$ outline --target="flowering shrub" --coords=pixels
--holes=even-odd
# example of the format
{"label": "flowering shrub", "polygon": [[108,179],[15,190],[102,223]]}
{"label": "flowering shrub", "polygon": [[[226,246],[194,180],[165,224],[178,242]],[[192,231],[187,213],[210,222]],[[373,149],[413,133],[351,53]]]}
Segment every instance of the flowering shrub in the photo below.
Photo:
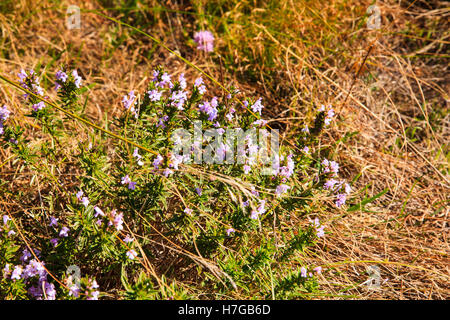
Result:
{"label": "flowering shrub", "polygon": [[[244,151],[241,162],[224,162],[226,154],[236,146],[227,139],[218,142],[213,150],[207,132],[215,132],[219,138],[232,128],[263,131],[268,122],[261,118],[264,108],[262,99],[243,98],[238,89],[231,88],[230,93],[222,97],[211,95],[201,76],[190,85],[182,73],[176,77],[159,68],[154,71],[144,91],[133,90],[125,94],[121,100],[122,116],[110,120],[105,126],[121,136],[122,142],[113,139],[108,131],[93,132],[87,128],[71,164],[77,173],[62,193],[56,195],[49,193],[43,203],[44,209],[29,221],[10,212],[4,212],[0,235],[0,263],[3,273],[0,283],[0,298],[69,299],[95,299],[106,297],[138,299],[159,298],[189,298],[199,289],[210,296],[228,294],[238,291],[259,298],[271,297],[286,298],[317,290],[317,275],[322,272],[321,266],[305,266],[295,253],[304,250],[326,235],[326,227],[316,218],[309,222],[301,215],[315,213],[311,201],[316,193],[334,197],[336,207],[343,207],[351,190],[350,184],[338,179],[339,166],[336,162],[321,158],[314,146],[324,128],[330,125],[334,117],[332,106],[319,107],[311,129],[306,125],[299,134],[296,145],[281,145],[279,154],[275,154],[268,173],[259,156],[260,148],[249,136],[244,136]],[[23,100],[24,107],[51,137],[58,141],[65,129],[58,113],[35,95],[47,98],[36,71],[23,71],[19,73],[20,86],[27,90]],[[10,148],[15,155],[37,172],[48,175],[39,162],[48,152],[31,148],[21,127],[6,127],[6,121],[15,115],[6,105],[0,109],[0,124],[4,148]],[[62,109],[82,118],[81,97],[87,89],[77,70],[56,70],[53,90]],[[173,133],[179,128],[195,136],[195,122],[206,132],[204,140],[191,144],[188,152],[181,155],[175,151],[183,141]],[[212,51],[212,34],[202,32],[195,36],[201,50]],[[213,162],[195,162],[196,154],[214,154]],[[285,261],[298,258],[298,269],[293,271]],[[80,274],[76,276],[67,271],[73,266],[79,268]],[[62,152],[63,146],[58,143],[52,154]],[[184,282],[197,282],[197,288],[187,287]],[[60,182],[54,177],[48,183],[60,186]]]}

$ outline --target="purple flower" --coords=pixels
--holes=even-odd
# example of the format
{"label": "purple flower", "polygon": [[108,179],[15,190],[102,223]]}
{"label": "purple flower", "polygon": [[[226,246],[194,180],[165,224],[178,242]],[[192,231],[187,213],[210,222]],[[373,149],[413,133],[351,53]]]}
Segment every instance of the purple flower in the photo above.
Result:
{"label": "purple flower", "polygon": [[34,259],[30,261],[30,262],[25,268],[21,278],[26,279],[31,278],[39,275],[39,279],[42,280],[46,279],[47,273],[44,267],[43,263],[39,262]]}
{"label": "purple flower", "polygon": [[259,205],[257,209],[258,213],[260,214],[264,214],[266,211],[265,207],[266,201],[264,200],[260,200]]}
{"label": "purple flower", "polygon": [[125,243],[129,243],[135,240],[132,238],[127,234],[123,240]]}
{"label": "purple flower", "polygon": [[84,194],[85,193],[81,190],[76,193],[76,198],[80,201],[82,201],[82,197]]}
{"label": "purple flower", "polygon": [[317,274],[321,274],[322,270],[322,267],[319,266],[313,269]]}
{"label": "purple flower", "polygon": [[25,70],[23,69],[22,68],[19,74],[18,72],[18,75],[19,79],[23,82],[28,76]]}
{"label": "purple flower", "polygon": [[328,126],[331,122],[332,118],[334,117],[335,113],[331,105],[326,105],[328,106],[321,105],[321,107],[317,110],[320,112],[326,112],[326,116],[324,122],[325,126]]}
{"label": "purple flower", "polygon": [[261,115],[261,112],[264,107],[261,103],[262,98],[260,98],[251,106],[251,110],[252,108],[253,112],[258,113]]}
{"label": "purple flower", "polygon": [[96,281],[95,278],[92,282],[91,286],[89,287],[92,289],[98,289],[99,287],[99,286]]}
{"label": "purple flower", "polygon": [[41,101],[37,103],[33,105],[32,104],[32,109],[37,112],[38,111],[44,108],[45,108],[45,103],[42,101]]}
{"label": "purple flower", "polygon": [[172,82],[171,81],[171,77],[168,73],[164,73],[161,77],[161,81],[158,83],[157,82],[157,86],[162,87],[164,87],[167,83],[171,89],[173,86]]}
{"label": "purple flower", "polygon": [[318,218],[315,218],[314,221],[312,221],[310,222],[313,227],[315,228],[316,232],[316,236],[319,237],[319,238],[324,236],[324,226],[321,226],[321,225]]}
{"label": "purple flower", "polygon": [[122,178],[121,183],[123,184],[130,183],[130,181],[131,181],[129,176],[127,175],[123,177]]}
{"label": "purple flower", "polygon": [[323,172],[326,173],[333,172],[333,176],[337,176],[339,169],[339,165],[338,163],[334,161],[330,161],[326,159],[324,159],[321,164],[324,167]]}
{"label": "purple flower", "polygon": [[214,121],[212,120],[216,119],[218,112],[217,108],[216,108],[218,104],[217,102],[217,98],[215,97],[213,97],[211,101],[212,102],[209,102],[207,101],[199,105],[199,109],[200,111],[206,113],[208,116],[208,120],[210,121]]}
{"label": "purple flower", "polygon": [[181,73],[179,77],[179,84],[181,88],[182,89],[184,90],[187,86],[186,80],[184,76],[184,73]]}
{"label": "purple flower", "polygon": [[250,218],[256,220],[258,219],[259,215],[257,211],[253,210],[252,209]]}
{"label": "purple flower", "polygon": [[49,284],[46,280],[44,284],[45,291],[47,298],[47,300],[56,300],[56,292],[54,284],[50,283]]}
{"label": "purple flower", "polygon": [[152,81],[154,82],[158,81],[158,79],[159,71],[155,70],[153,70],[152,75],[153,73],[153,77]]}
{"label": "purple flower", "polygon": [[279,197],[283,194],[287,192],[287,191],[290,187],[285,184],[280,184],[280,185],[276,187],[275,194],[276,192],[277,197]]}
{"label": "purple flower", "polygon": [[7,225],[8,221],[12,220],[11,219],[8,215],[3,215],[2,220],[3,218],[3,224],[6,225]]}
{"label": "purple flower", "polygon": [[98,217],[99,215],[103,217],[106,215],[104,213],[99,207],[95,206],[94,205],[94,210],[95,212],[94,217]]}
{"label": "purple flower", "polygon": [[230,236],[230,234],[235,232],[236,231],[232,228],[230,228],[226,230],[227,236]]}
{"label": "purple flower", "polygon": [[200,196],[202,195],[202,189],[197,187],[198,188],[195,188],[196,193]]}
{"label": "purple flower", "polygon": [[114,210],[111,212],[113,216],[113,222],[112,222],[117,231],[119,231],[123,230],[123,225],[122,227],[123,221],[123,215],[122,213],[118,214],[117,215],[116,210]]}
{"label": "purple flower", "polygon": [[171,105],[176,106],[178,110],[182,110],[184,109],[183,106],[185,102],[187,99],[187,92],[183,91],[175,91],[174,93],[173,91],[171,98],[170,96],[171,104]]}
{"label": "purple flower", "polygon": [[75,284],[73,285],[69,288],[69,296],[74,296],[76,298],[80,297],[79,296],[80,288]]}
{"label": "purple flower", "polygon": [[134,250],[132,249],[128,251],[127,250],[126,254],[129,259],[134,260],[137,256],[137,252]]}
{"label": "purple flower", "polygon": [[6,279],[9,275],[11,272],[10,268],[10,264],[8,263],[7,263],[4,268],[3,271],[3,278],[5,278]]}
{"label": "purple flower", "polygon": [[134,93],[134,90],[133,90],[129,92],[128,95],[123,96],[122,102],[125,108],[126,109],[130,111],[135,117],[136,119],[138,116],[136,110],[134,106],[135,105],[137,104],[136,99],[136,97]]}
{"label": "purple flower", "polygon": [[80,88],[82,80],[82,79],[78,74],[77,70],[73,70],[72,73],[73,78],[74,76],[74,82],[76,87],[79,88]]}
{"label": "purple flower", "polygon": [[156,158],[154,159],[153,164],[153,165],[155,169],[159,169],[159,167],[163,161],[163,157],[162,156],[158,154]]}
{"label": "purple flower", "polygon": [[189,208],[185,208],[184,211],[185,214],[190,215],[192,214],[193,210]]}
{"label": "purple flower", "polygon": [[83,197],[81,200],[82,203],[86,208],[89,204],[90,203],[88,198],[87,197]]}
{"label": "purple flower", "polygon": [[59,240],[56,238],[54,238],[50,240],[50,243],[54,246],[52,247],[56,247],[58,243]]}
{"label": "purple flower", "polygon": [[130,181],[128,185],[128,189],[133,190],[135,190],[136,182]]}
{"label": "purple flower", "polygon": [[202,85],[198,87],[198,90],[201,95],[203,95],[206,91],[206,87],[203,85]]}
{"label": "purple flower", "polygon": [[267,122],[266,120],[260,119],[258,120],[257,120],[254,122],[253,123],[254,126],[262,127],[266,126]]}
{"label": "purple flower", "polygon": [[58,226],[58,221],[59,219],[52,217],[50,217],[50,221],[51,220],[49,225],[50,227],[55,226],[55,227]]}
{"label": "purple flower", "polygon": [[67,237],[68,235],[68,233],[70,229],[64,226],[60,231],[59,236],[62,237]]}
{"label": "purple flower", "polygon": [[2,105],[4,106],[0,108],[0,122],[2,121],[6,121],[8,119],[11,112],[8,109],[7,105]]}
{"label": "purple flower", "polygon": [[212,52],[214,48],[214,38],[213,34],[209,31],[199,31],[194,34],[194,41],[198,44],[197,48],[198,50],[202,50],[206,52]]}
{"label": "purple flower", "polygon": [[147,92],[149,96],[149,99],[154,102],[157,101],[161,100],[162,94],[162,92],[161,92],[156,89],[152,90]]}
{"label": "purple flower", "polygon": [[307,276],[307,269],[305,267],[301,267],[300,271],[301,269],[301,277],[302,277],[306,278]]}
{"label": "purple flower", "polygon": [[333,161],[330,162],[330,167],[331,171],[335,173],[336,174],[338,173],[339,169],[339,164],[337,162]]}
{"label": "purple flower", "polygon": [[137,160],[137,164],[140,166],[142,166],[144,164],[141,160],[142,156],[140,154],[139,156],[138,149],[139,148],[135,148],[133,154],[133,158],[134,156]]}
{"label": "purple flower", "polygon": [[306,124],[303,129],[301,131],[307,134],[309,134],[310,133],[309,128]]}
{"label": "purple flower", "polygon": [[347,195],[351,193],[352,191],[352,190],[349,184],[347,183],[346,182],[344,186],[345,192]]}
{"label": "purple flower", "polygon": [[338,182],[338,181],[334,179],[330,179],[324,183],[324,188],[327,189],[333,190],[334,186],[339,183]]}
{"label": "purple flower", "polygon": [[337,197],[337,199],[335,203],[338,208],[339,208],[343,205],[345,204],[346,200],[346,194],[338,194]]}
{"label": "purple flower", "polygon": [[204,84],[202,77],[200,77],[196,79],[194,83],[194,86],[197,87],[202,86],[200,85]]}
{"label": "purple flower", "polygon": [[132,190],[136,190],[135,189],[136,182],[131,181],[131,180],[127,174],[126,176],[122,177],[121,182],[121,184],[128,184],[128,189]]}
{"label": "purple flower", "polygon": [[98,297],[100,292],[96,290],[97,291],[93,291],[89,294],[91,295],[87,297],[87,300],[98,300]]}
{"label": "purple flower", "polygon": [[20,259],[23,262],[27,262],[29,258],[31,258],[32,255],[31,254],[28,249],[24,249],[22,255]]}
{"label": "purple flower", "polygon": [[201,95],[202,95],[206,92],[206,88],[203,81],[202,77],[200,77],[196,79],[194,83],[194,88],[195,86]]}
{"label": "purple flower", "polygon": [[320,226],[320,227],[316,229],[316,236],[320,238],[324,236],[324,226]]}
{"label": "purple flower", "polygon": [[20,265],[16,265],[11,275],[11,279],[14,280],[20,280],[23,270],[23,267]]}
{"label": "purple flower", "polygon": [[64,83],[67,81],[68,75],[64,72],[62,70],[58,70],[56,73],[56,79]]}
{"label": "purple flower", "polygon": [[169,117],[167,115],[163,116],[163,117],[159,119],[158,124],[155,125],[158,127],[166,128],[164,127],[166,127],[165,123],[168,119]]}

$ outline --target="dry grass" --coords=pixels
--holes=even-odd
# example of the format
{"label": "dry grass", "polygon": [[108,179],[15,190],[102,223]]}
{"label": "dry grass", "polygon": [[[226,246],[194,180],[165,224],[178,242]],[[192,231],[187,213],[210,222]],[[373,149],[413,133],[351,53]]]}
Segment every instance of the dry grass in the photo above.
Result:
{"label": "dry grass", "polygon": [[[227,35],[217,41],[224,54],[220,64],[197,52],[187,40],[196,28],[194,16],[164,12],[154,14],[155,22],[147,32],[155,35],[192,62],[225,83],[239,83],[242,91],[263,95],[268,107],[267,115],[277,119],[276,124],[292,132],[302,124],[300,119],[307,118],[312,106],[330,102],[340,111],[340,121],[322,143],[334,147],[334,155],[348,179],[360,175],[354,186],[372,196],[388,188],[387,194],[365,208],[371,211],[330,211],[321,213],[329,233],[322,244],[306,254],[312,264],[330,266],[321,278],[323,292],[334,295],[350,295],[366,299],[449,299],[449,180],[448,176],[449,106],[449,3],[445,1],[416,2],[399,5],[397,1],[378,1],[384,17],[381,35],[358,27],[370,1],[351,1],[345,6],[341,0],[306,5],[302,2],[285,1],[281,9],[291,13],[278,25],[289,37],[278,36],[259,19],[261,11],[252,10],[247,26],[229,22]],[[129,90],[143,88],[152,68],[162,63],[173,74],[185,72],[188,78],[193,78],[198,74],[165,50],[123,28],[91,13],[82,14],[82,30],[68,30],[64,25],[64,2],[54,10],[45,4],[29,6],[31,2],[22,0],[16,4],[15,14],[0,15],[1,45],[0,70],[11,77],[21,68],[33,67],[39,62],[45,66],[56,56],[55,63],[72,64],[80,68],[87,83],[97,83],[90,91],[87,116],[99,124],[102,119],[114,117],[120,111],[120,97]],[[383,281],[380,291],[368,290],[364,282],[367,278],[365,267],[379,264]],[[14,111],[18,112],[20,93],[1,83],[0,91]],[[32,184],[23,172],[14,183],[25,190]],[[240,22],[240,11],[237,5],[223,18]],[[354,78],[371,44],[375,43],[360,75]],[[168,3],[167,7],[176,10],[191,10],[190,4],[180,5]],[[65,141],[67,155],[75,148],[77,141]],[[84,9],[99,9],[98,4],[79,2]],[[356,135],[343,142],[341,137],[357,131]],[[9,157],[0,150],[0,164]],[[6,165],[2,170],[6,173],[13,169]],[[410,134],[413,127],[418,128],[414,137]],[[35,205],[34,199],[30,199],[25,205]],[[266,53],[269,46],[272,50],[270,59]],[[123,42],[115,48],[120,36]],[[249,52],[243,53],[242,44]],[[410,35],[401,35],[407,29]],[[346,98],[351,87],[351,96]]]}

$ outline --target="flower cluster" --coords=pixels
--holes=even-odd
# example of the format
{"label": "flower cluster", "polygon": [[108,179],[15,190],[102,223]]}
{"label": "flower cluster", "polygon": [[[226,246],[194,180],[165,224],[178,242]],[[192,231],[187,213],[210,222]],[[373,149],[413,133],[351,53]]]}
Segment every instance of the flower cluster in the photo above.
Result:
{"label": "flower cluster", "polygon": [[87,286],[86,285],[86,290],[85,294],[87,298],[87,300],[98,300],[98,298],[100,293],[98,290],[99,286],[96,281],[96,280],[89,279],[89,282]]}
{"label": "flower cluster", "polygon": [[[300,269],[300,273],[301,277],[305,278],[309,277],[311,278],[313,277],[313,273],[311,272],[308,273],[307,269],[306,268],[302,266]],[[321,268],[320,266],[315,268],[312,270],[318,274],[321,274],[322,270],[322,266]]]}
{"label": "flower cluster", "polygon": [[194,88],[196,88],[201,95],[205,93],[206,91],[206,86],[204,84],[202,77],[200,77],[196,79],[194,83]]}
{"label": "flower cluster", "polygon": [[261,112],[264,107],[261,102],[262,98],[259,98],[255,103],[251,105],[251,107],[252,111],[259,114],[260,116],[261,114]]}
{"label": "flower cluster", "polygon": [[2,105],[4,106],[0,108],[0,134],[1,136],[4,132],[4,127],[3,123],[8,119],[10,115],[10,111],[9,111],[7,106],[6,105]]}
{"label": "flower cluster", "polygon": [[[103,224],[104,220],[102,219],[107,219],[108,223],[107,226],[113,226],[116,230],[116,231],[120,232],[124,229],[123,226],[124,222],[123,217],[123,213],[119,213],[114,208],[108,215],[99,207],[96,205],[93,207],[94,211],[94,217],[97,218],[96,224],[99,226]],[[83,196],[84,192],[80,190],[80,191],[76,193],[76,197],[80,203],[86,207],[89,205],[89,201],[88,197]],[[136,250],[131,249],[126,252],[127,257],[133,260],[137,255]],[[123,240],[127,244],[132,242],[135,240],[127,235]],[[134,182],[131,182],[131,180],[128,182],[129,178],[124,182],[128,183],[133,183],[133,189],[134,187]]]}
{"label": "flower cluster", "polygon": [[133,157],[136,158],[137,163],[139,166],[143,166],[144,162],[142,160],[142,156],[139,154],[138,149],[139,148],[135,148],[133,153]]}
{"label": "flower cluster", "polygon": [[316,232],[316,236],[319,237],[319,238],[324,236],[324,226],[320,224],[319,219],[317,218],[315,218],[314,221],[310,221],[311,226],[314,228]]}
{"label": "flower cluster", "polygon": [[136,182],[131,181],[130,177],[128,176],[130,175],[125,175],[125,176],[121,178],[121,184],[126,184],[128,185],[128,189],[133,190],[135,190]]}
{"label": "flower cluster", "polygon": [[208,121],[212,121],[216,119],[218,114],[217,105],[218,107],[218,101],[217,97],[213,97],[210,102],[206,101],[202,103],[198,106],[200,112],[201,112],[205,113],[208,117]]}
{"label": "flower cluster", "polygon": [[200,50],[207,52],[212,52],[214,49],[214,38],[213,34],[209,31],[199,31],[194,34],[194,40],[197,44],[197,49]]}
{"label": "flower cluster", "polygon": [[257,210],[253,210],[252,209],[250,218],[255,220],[259,218],[258,217],[266,212],[265,203],[266,205],[266,200],[259,200],[259,204],[256,209]]}
{"label": "flower cluster", "polygon": [[[341,208],[340,207],[345,204],[347,196],[351,193],[352,190],[349,184],[344,180],[337,180],[333,178],[330,178],[324,183],[323,188],[332,192],[336,194],[337,199],[335,203],[337,207]],[[339,170],[339,163],[325,159],[322,162],[323,172],[330,174],[334,177],[337,177]]]}
{"label": "flower cluster", "polygon": [[328,106],[322,105],[321,106],[318,111],[326,113],[326,115],[324,121],[325,126],[327,126],[331,123],[332,119],[333,118],[335,114],[334,110],[331,105],[326,105]]}
{"label": "flower cluster", "polygon": [[[23,68],[18,75],[20,84],[23,88],[28,90],[38,95],[43,95],[44,93],[43,89],[40,86],[40,79],[32,69],[29,70],[29,75]],[[29,99],[29,94],[27,93],[23,95],[25,99]]]}
{"label": "flower cluster", "polygon": [[80,88],[82,83],[82,78],[78,74],[78,72],[75,68],[71,73],[71,78],[65,71],[61,70],[58,70],[55,75],[56,79],[55,84],[55,90],[58,91],[67,85],[72,82],[76,88]]}
{"label": "flower cluster", "polygon": [[[6,264],[3,270],[3,276],[6,280],[8,278],[14,281],[23,280],[25,284],[29,286],[28,291],[29,294],[36,299],[40,300],[44,298],[47,300],[56,300],[56,292],[54,284],[50,283],[47,278],[48,273],[44,267],[45,263],[34,258],[32,259],[32,255],[28,249],[24,249],[20,258],[21,264],[16,265]],[[40,259],[40,251],[35,249],[33,254]]]}
{"label": "flower cluster", "polygon": [[3,228],[0,228],[0,232],[5,231],[7,231],[7,235],[10,236],[12,236],[16,234],[12,227],[11,226],[9,222],[12,219],[7,215],[3,215],[2,219],[3,223]]}
{"label": "flower cluster", "polygon": [[135,105],[137,104],[136,97],[134,93],[134,90],[133,90],[129,92],[128,95],[123,96],[122,102],[125,109],[130,111],[135,117],[136,119],[138,118],[138,114],[136,110]]}
{"label": "flower cluster", "polygon": [[[97,218],[97,225],[102,225],[103,223],[103,218],[107,218],[108,220],[108,224],[109,226],[114,225],[114,227],[118,230],[116,231],[120,231],[124,228],[122,227],[123,221],[123,214],[118,214],[116,210],[112,210],[108,215],[99,207],[96,205],[93,206],[94,212],[94,217]],[[90,202],[87,196],[83,196],[84,192],[81,190],[77,192],[75,196],[80,203],[87,208]]]}

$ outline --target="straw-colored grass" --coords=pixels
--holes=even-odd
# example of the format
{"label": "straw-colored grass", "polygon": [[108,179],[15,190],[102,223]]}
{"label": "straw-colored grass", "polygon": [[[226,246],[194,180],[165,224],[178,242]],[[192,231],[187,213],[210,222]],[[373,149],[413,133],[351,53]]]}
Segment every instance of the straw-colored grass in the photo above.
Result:
{"label": "straw-colored grass", "polygon": [[[258,1],[188,1],[182,5],[165,3],[166,10],[148,10],[143,7],[126,17],[118,10],[110,9],[102,12],[133,25],[139,20],[137,27],[163,41],[170,48],[224,84],[236,83],[245,94],[264,97],[269,124],[283,129],[283,140],[293,141],[304,119],[311,117],[311,110],[322,104],[333,104],[340,115],[336,126],[328,131],[322,147],[330,147],[346,178],[358,177],[353,185],[362,198],[376,195],[387,188],[388,192],[361,210],[349,212],[336,209],[322,210],[320,216],[328,231],[324,241],[304,255],[311,264],[323,266],[325,271],[320,277],[321,291],[329,295],[321,298],[348,296],[363,299],[449,299],[449,174],[449,56],[449,1],[377,1],[382,13],[382,29],[369,31],[365,26],[366,10],[372,1],[309,1],[281,0],[262,4]],[[85,115],[96,124],[116,116],[121,112],[120,98],[131,89],[143,89],[155,66],[162,64],[173,74],[185,73],[191,81],[199,72],[141,34],[88,11],[82,12],[82,29],[69,31],[63,24],[67,1],[57,4],[21,0],[0,6],[0,74],[13,78],[19,69],[52,63],[78,66],[86,82],[97,84],[91,89]],[[0,150],[0,175],[9,181],[9,188],[36,196],[19,203],[8,203],[8,195],[2,196],[0,204],[10,212],[24,212],[42,204],[38,194],[46,192],[46,180],[22,168],[17,168],[7,152]],[[190,39],[199,26],[212,30],[217,38],[215,58],[198,52]],[[29,121],[20,111],[20,92],[2,82],[0,86],[0,95],[16,114],[14,122]],[[370,290],[364,283],[367,279],[366,267],[379,265],[383,281],[380,290]],[[48,171],[57,176],[61,192],[73,182],[74,172],[48,166]],[[60,139],[68,158],[78,143],[72,135]],[[101,3],[72,0],[86,10],[101,9]],[[37,142],[48,138],[37,128],[31,134]],[[166,255],[169,261],[181,253],[180,247]],[[105,7],[117,7],[117,1],[101,1]],[[147,262],[147,269],[164,262]],[[81,129],[81,123],[70,129]],[[149,7],[157,4],[149,1]]]}

